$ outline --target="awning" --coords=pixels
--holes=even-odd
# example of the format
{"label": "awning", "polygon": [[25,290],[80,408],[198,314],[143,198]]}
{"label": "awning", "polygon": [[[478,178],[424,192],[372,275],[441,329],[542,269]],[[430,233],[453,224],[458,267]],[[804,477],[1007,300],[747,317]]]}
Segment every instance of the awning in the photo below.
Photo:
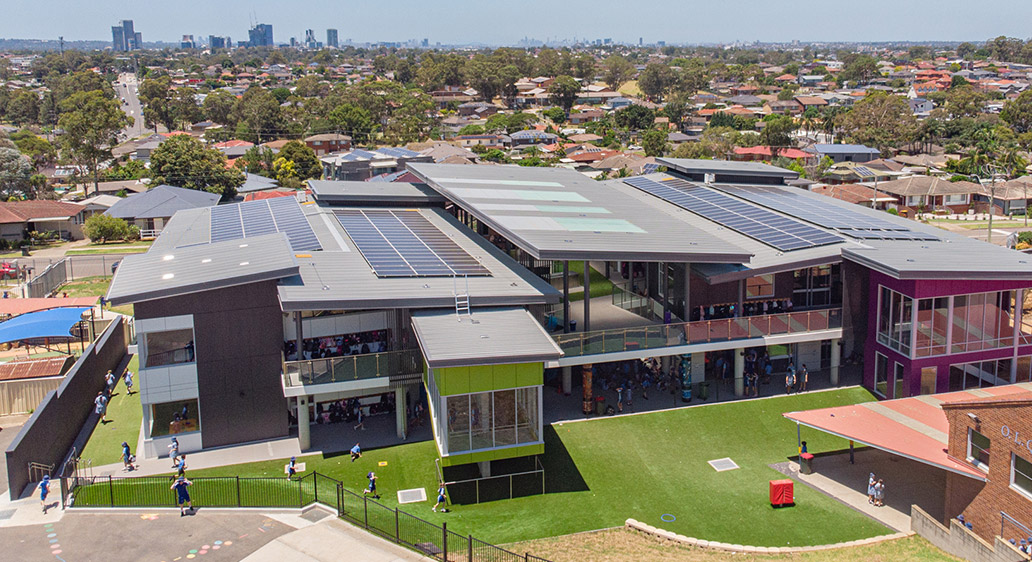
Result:
{"label": "awning", "polygon": [[73,307],[92,307],[98,302],[99,296],[89,297],[49,298],[16,298],[0,299],[0,316],[16,316],[49,309]]}
{"label": "awning", "polygon": [[82,320],[82,314],[89,310],[89,307],[77,307],[75,308],[60,308],[25,314],[4,322],[0,323],[0,343],[33,339],[53,337],[72,337],[70,331],[76,324]]}
{"label": "awning", "polygon": [[947,454],[949,423],[940,405],[945,403],[1006,396],[1017,393],[1026,393],[1032,390],[1032,382],[1009,385],[867,403],[782,414],[787,418],[809,427],[920,462],[985,482],[988,476],[968,463]]}

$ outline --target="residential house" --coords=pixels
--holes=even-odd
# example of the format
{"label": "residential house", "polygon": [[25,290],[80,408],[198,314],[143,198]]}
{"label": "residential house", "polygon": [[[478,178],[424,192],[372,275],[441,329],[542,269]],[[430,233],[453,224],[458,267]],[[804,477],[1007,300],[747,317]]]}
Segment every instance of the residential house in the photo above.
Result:
{"label": "residential house", "polygon": [[921,211],[932,211],[943,210],[953,213],[965,213],[970,208],[973,201],[973,196],[982,193],[983,189],[980,185],[965,181],[951,182],[940,177],[917,175],[877,184],[879,190],[897,196],[900,200],[899,208],[909,210],[912,214]]}
{"label": "residential house", "polygon": [[305,144],[314,151],[317,157],[336,152],[350,150],[352,142],[352,137],[348,135],[337,133],[325,133],[309,136],[304,139]]}
{"label": "residential house", "polygon": [[814,96],[797,96],[793,99],[802,106],[804,113],[807,109],[814,108],[818,110],[828,106],[828,101],[822,97]]}
{"label": "residential house", "polygon": [[95,214],[102,214],[123,198],[113,195],[101,194],[76,202],[84,207],[84,220]]}
{"label": "residential house", "polygon": [[99,182],[96,188],[93,188],[91,183],[86,185],[86,193],[92,195],[104,194],[111,195],[117,195],[123,192],[127,195],[147,191],[149,186],[141,180],[120,180],[116,181]]}
{"label": "residential house", "polygon": [[794,100],[780,100],[770,101],[765,104],[763,108],[765,114],[779,114],[795,116],[801,114],[803,111],[803,107],[798,101]]}
{"label": "residential house", "polygon": [[[734,150],[734,160],[741,161],[769,161],[775,157],[770,146],[755,146],[753,147],[736,147]],[[814,154],[793,148],[782,148],[777,151],[777,156],[794,160],[799,159],[806,161],[810,161],[816,158]]]}
{"label": "residential house", "polygon": [[601,110],[589,110],[576,113],[571,113],[569,117],[569,123],[573,125],[579,125],[600,120],[604,118],[605,112]]}
{"label": "residential house", "polygon": [[245,182],[237,190],[238,194],[246,195],[252,193],[266,191],[271,191],[280,189],[278,180],[259,175],[245,172]]}
{"label": "residential house", "polygon": [[357,149],[328,155],[321,158],[323,165],[323,178],[340,180],[359,181],[378,175],[403,170],[409,162],[432,162],[432,158],[402,147],[384,147],[370,151]]}
{"label": "residential house", "polygon": [[834,165],[826,171],[822,179],[831,184],[839,184],[865,182],[871,182],[888,181],[896,178],[900,174],[875,168],[868,167],[864,164],[853,162],[841,162]]}
{"label": "residential house", "polygon": [[104,214],[123,219],[139,228],[143,237],[154,237],[161,231],[175,213],[182,210],[215,206],[221,197],[217,194],[199,190],[188,189],[166,185],[159,185],[147,191],[131,195],[117,202],[108,209]]}
{"label": "residential house", "polygon": [[883,210],[890,205],[895,206],[900,202],[898,198],[884,191],[876,191],[873,187],[859,184],[848,183],[835,185],[827,184],[810,186],[809,191],[851,203]]}
{"label": "residential house", "polygon": [[48,200],[0,202],[0,238],[10,241],[27,240],[29,232],[56,232],[60,238],[68,240],[78,240],[83,238],[82,225],[85,220],[85,206],[78,203]]}
{"label": "residential house", "polygon": [[994,187],[987,183],[984,190],[974,196],[974,200],[978,202],[978,211],[987,210],[990,202],[988,192],[993,190],[993,199],[992,203],[995,213],[1005,215],[1019,214],[1024,215],[1032,201],[1032,176],[1022,176],[1005,182],[998,182]]}
{"label": "residential house", "polygon": [[517,131],[510,136],[513,147],[527,146],[532,145],[549,144],[554,142],[559,138],[555,134],[532,129]]}
{"label": "residential house", "polygon": [[934,108],[934,104],[928,99],[919,97],[920,98],[909,98],[907,101],[910,108],[914,115],[921,117],[927,117]]}
{"label": "residential house", "polygon": [[880,152],[878,149],[856,144],[816,144],[806,150],[816,154],[821,158],[826,156],[831,158],[835,163],[846,162],[866,162],[880,157]]}
{"label": "residential house", "polygon": [[458,115],[465,117],[481,118],[485,119],[499,112],[499,107],[491,103],[480,101],[472,101],[458,105]]}
{"label": "residential house", "polygon": [[726,100],[728,104],[746,107],[757,107],[762,106],[764,100],[754,95],[736,95]]}
{"label": "residential house", "polygon": [[491,134],[483,134],[479,135],[462,135],[454,137],[452,140],[458,142],[461,147],[469,149],[475,146],[483,146],[489,149],[495,148],[502,149],[506,147],[510,142],[507,135]]}

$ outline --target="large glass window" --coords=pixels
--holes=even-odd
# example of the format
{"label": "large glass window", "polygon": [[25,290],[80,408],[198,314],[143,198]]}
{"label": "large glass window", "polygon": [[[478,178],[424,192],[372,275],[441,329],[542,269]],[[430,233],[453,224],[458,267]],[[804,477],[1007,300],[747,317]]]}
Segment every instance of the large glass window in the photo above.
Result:
{"label": "large glass window", "polygon": [[746,280],[746,298],[752,299],[757,298],[765,298],[774,296],[774,275],[760,275],[762,276],[751,277]]}
{"label": "large glass window", "polygon": [[191,363],[195,361],[193,329],[182,329],[158,332],[145,333],[146,349],[146,367],[155,367],[174,364]]}
{"label": "large glass window", "polygon": [[1011,485],[1019,491],[1032,499],[1032,463],[1018,455],[1012,453]]}
{"label": "large glass window", "polygon": [[883,344],[908,356],[910,355],[911,345],[911,328],[913,320],[913,299],[882,286],[879,296],[878,341]]}
{"label": "large glass window", "polygon": [[841,304],[840,264],[835,264],[812,267],[793,271],[793,304],[795,308],[800,309],[829,306]]}
{"label": "large glass window", "polygon": [[539,387],[534,387],[519,388],[446,397],[447,419],[448,452],[452,454],[468,451],[511,446],[539,442]]}
{"label": "large glass window", "polygon": [[894,391],[893,398],[901,398],[909,395],[904,380],[905,366],[901,363],[897,362],[894,366],[893,379],[893,383]]}
{"label": "large glass window", "polygon": [[948,297],[922,299],[918,300],[917,323],[915,346],[915,354],[919,357],[942,355],[947,352],[947,340],[949,317],[949,301]]}
{"label": "large glass window", "polygon": [[151,437],[155,437],[167,435],[172,435],[200,430],[200,419],[197,399],[186,400],[156,404],[151,404]]}
{"label": "large glass window", "polygon": [[951,347],[952,353],[959,353],[1004,347],[1012,345],[1014,332],[1015,320],[1012,313],[1015,300],[1015,295],[1013,291],[994,292],[955,296],[953,308],[953,329]]}
{"label": "large glass window", "polygon": [[883,397],[887,397],[888,377],[888,360],[886,356],[876,352],[875,359],[875,392],[879,394]]}
{"label": "large glass window", "polygon": [[[1012,373],[1015,363],[1011,358],[950,365],[950,375],[949,392],[973,388],[979,388],[995,386],[1012,382]],[[1018,377],[1020,381],[1022,368],[1028,368],[1030,358],[1026,355],[1017,359]]]}
{"label": "large glass window", "polygon": [[988,438],[973,429],[969,428],[968,433],[968,443],[967,460],[979,468],[986,471],[988,470],[990,447],[990,442]]}

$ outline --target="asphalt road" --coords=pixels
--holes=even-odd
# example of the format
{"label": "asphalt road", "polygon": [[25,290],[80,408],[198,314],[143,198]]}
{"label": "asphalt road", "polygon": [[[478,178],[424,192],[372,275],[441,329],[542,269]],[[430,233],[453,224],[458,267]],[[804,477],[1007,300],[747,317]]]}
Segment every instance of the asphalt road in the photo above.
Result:
{"label": "asphalt road", "polygon": [[57,562],[118,561],[188,562],[196,559],[222,562],[239,561],[277,537],[295,529],[259,514],[247,513],[205,513],[203,507],[193,515],[180,517],[178,511],[96,514],[69,512],[55,524],[0,528],[0,542],[3,546],[2,560],[53,560]]}
{"label": "asphalt road", "polygon": [[[142,114],[142,108],[138,96],[138,85],[136,76],[131,73],[125,73],[120,75],[118,79],[114,84],[115,90],[121,104],[122,109],[130,118],[134,120],[134,124],[124,130],[125,140],[134,139],[144,134],[144,122]],[[125,99],[125,103],[121,102]]]}

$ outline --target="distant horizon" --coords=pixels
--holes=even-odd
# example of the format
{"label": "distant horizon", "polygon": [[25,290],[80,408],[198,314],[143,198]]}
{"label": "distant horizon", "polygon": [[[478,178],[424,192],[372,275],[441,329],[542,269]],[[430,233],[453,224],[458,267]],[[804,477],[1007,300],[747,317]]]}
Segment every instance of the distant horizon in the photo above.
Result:
{"label": "distant horizon", "polygon": [[741,0],[730,13],[725,4],[692,0],[656,0],[629,14],[626,2],[599,0],[591,8],[532,0],[517,7],[463,0],[445,6],[410,0],[397,0],[389,4],[366,4],[309,0],[304,10],[284,11],[281,3],[268,0],[209,2],[186,1],[171,5],[132,3],[125,0],[96,0],[87,5],[69,0],[39,0],[11,6],[0,23],[0,37],[15,40],[51,40],[111,42],[110,28],[124,18],[133,20],[145,43],[178,43],[183,34],[206,40],[209,35],[230,36],[235,44],[246,40],[251,22],[272,24],[276,44],[287,43],[292,36],[302,41],[305,29],[314,29],[317,40],[324,41],[326,28],[337,28],[341,43],[405,42],[427,38],[430,45],[463,45],[518,46],[524,38],[551,44],[611,38],[616,44],[637,45],[639,37],[648,45],[663,41],[669,44],[789,43],[983,42],[997,36],[1028,38],[1027,23],[1032,17],[1032,4],[992,0],[976,3],[957,0],[869,0],[858,11],[826,10],[814,12],[812,2],[784,0],[775,4],[765,0]]}

